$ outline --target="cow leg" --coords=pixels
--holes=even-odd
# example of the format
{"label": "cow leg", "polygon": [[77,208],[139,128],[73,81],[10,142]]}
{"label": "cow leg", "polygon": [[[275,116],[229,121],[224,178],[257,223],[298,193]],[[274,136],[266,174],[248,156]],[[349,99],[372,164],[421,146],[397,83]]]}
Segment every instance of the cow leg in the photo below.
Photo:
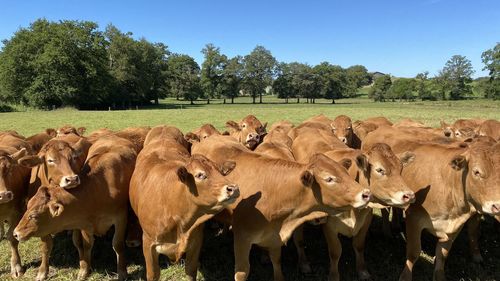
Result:
{"label": "cow leg", "polygon": [[[21,261],[18,249],[18,244],[19,244],[18,240],[13,237],[13,231],[15,227],[16,224],[11,224],[6,234],[6,238],[7,238],[10,244],[11,252],[11,275],[13,278],[17,278],[23,275],[24,274],[24,270],[21,265]],[[2,225],[3,227],[3,222]]]}
{"label": "cow leg", "polygon": [[281,246],[276,247],[268,248],[268,250],[271,260],[273,267],[274,277],[274,281],[284,281],[284,278],[281,267]]}
{"label": "cow leg", "polygon": [[473,257],[473,261],[477,263],[482,263],[483,259],[480,250],[478,241],[479,237],[480,225],[481,215],[477,214],[476,214],[469,219],[467,223],[467,229],[469,240],[469,244],[472,257]]}
{"label": "cow leg", "polygon": [[358,276],[360,280],[367,280],[372,279],[366,267],[364,255],[365,242],[367,233],[372,219],[372,214],[371,210],[358,234],[354,236],[352,242],[355,253],[356,259],[356,268]]}
{"label": "cow leg", "polygon": [[407,237],[406,254],[407,258],[406,260],[405,267],[402,272],[399,279],[401,281],[408,281],[412,280],[412,272],[414,264],[416,263],[420,255],[421,251],[421,235],[422,229],[416,220],[416,216],[407,216],[406,221],[406,239]]}
{"label": "cow leg", "polygon": [[91,269],[91,254],[94,241],[94,239],[93,234],[87,232],[82,230],[81,232],[82,236],[82,243],[83,257],[80,261],[80,269],[78,275],[78,280],[82,280],[86,278],[89,274]]}
{"label": "cow leg", "polygon": [[249,254],[251,249],[252,243],[248,242],[241,239],[237,239],[237,234],[234,237],[234,244],[235,266],[235,281],[243,281],[247,279],[249,272],[250,268],[249,259]]}
{"label": "cow leg", "polygon": [[330,259],[330,270],[328,280],[331,281],[336,281],[340,280],[340,277],[338,269],[338,264],[342,251],[342,246],[337,232],[336,232],[334,223],[328,220],[326,224],[323,226],[323,230],[325,238],[327,242],[329,255]]}
{"label": "cow leg", "polygon": [[117,271],[119,280],[125,280],[127,276],[126,260],[125,253],[125,240],[127,224],[127,217],[125,216],[115,224],[114,236],[112,242],[113,248],[116,254],[117,260]]}
{"label": "cow leg", "polygon": [[42,254],[41,263],[36,277],[36,281],[41,281],[46,279],[48,275],[49,271],[49,260],[50,256],[53,246],[53,240],[52,236],[48,235],[47,236],[41,237],[41,256]]}
{"label": "cow leg", "polygon": [[146,278],[148,281],[159,280],[160,276],[159,258],[159,254],[156,250],[154,245],[152,241],[143,233],[143,239],[142,243],[143,249],[143,254],[145,259],[146,269]]}
{"label": "cow leg", "polygon": [[294,231],[293,235],[293,239],[296,249],[297,249],[298,259],[299,268],[301,272],[307,274],[307,273],[311,273],[311,269],[310,264],[305,253],[304,240],[304,227],[305,226],[301,225]]}
{"label": "cow leg", "polygon": [[435,256],[435,264],[433,280],[438,281],[442,281],[446,280],[444,268],[445,262],[451,248],[454,240],[456,236],[458,233],[453,235],[449,235],[449,236],[447,240],[441,240],[441,239],[437,242]]}
{"label": "cow leg", "polygon": [[196,281],[200,253],[201,249],[203,240],[203,226],[199,226],[191,233],[188,248],[186,249],[185,272],[189,281]]}
{"label": "cow leg", "polygon": [[383,235],[387,238],[392,238],[391,224],[390,223],[389,219],[390,209],[388,208],[383,208],[385,209],[381,209],[382,221],[382,231]]}
{"label": "cow leg", "polygon": [[77,250],[79,255],[79,260],[81,260],[83,259],[84,251],[83,253],[82,238],[81,231],[79,230],[73,230],[72,233],[72,240],[73,244]]}

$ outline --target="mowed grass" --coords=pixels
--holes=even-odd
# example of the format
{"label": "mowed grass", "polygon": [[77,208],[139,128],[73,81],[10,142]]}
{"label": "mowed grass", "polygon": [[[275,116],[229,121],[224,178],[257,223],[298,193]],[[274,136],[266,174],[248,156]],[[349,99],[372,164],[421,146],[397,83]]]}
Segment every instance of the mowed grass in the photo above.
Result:
{"label": "mowed grass", "polygon": [[[272,97],[265,97],[264,104],[249,105],[249,98],[236,98],[237,104],[222,104],[220,100],[213,100],[210,105],[198,101],[195,106],[173,100],[164,100],[159,106],[136,110],[108,111],[78,111],[70,109],[5,113],[0,113],[0,130],[15,130],[27,136],[40,132],[47,128],[56,128],[66,124],[86,127],[88,132],[104,127],[118,129],[133,126],[153,126],[161,124],[168,124],[176,126],[185,132],[195,129],[205,123],[211,123],[221,130],[227,120],[237,120],[249,114],[254,114],[261,120],[271,123],[284,119],[292,121],[296,124],[314,115],[322,113],[331,117],[345,113],[354,120],[377,116],[384,116],[395,122],[405,118],[411,118],[432,126],[438,126],[440,120],[451,121],[460,118],[485,118],[500,119],[500,102],[490,100],[394,103],[374,103],[364,99],[351,99],[339,100],[333,105],[328,100],[317,100],[315,104],[294,103],[284,104]],[[483,220],[480,243],[484,259],[484,265],[474,265],[468,251],[468,243],[465,230],[456,240],[446,265],[448,280],[500,280],[500,232],[497,223],[488,217]],[[365,255],[368,267],[374,280],[397,280],[405,259],[405,242],[402,235],[396,234],[389,240],[380,234],[381,221],[376,216],[367,240]],[[231,233],[219,234],[217,229],[207,228],[200,261],[199,280],[232,280],[234,264]],[[321,229],[308,226],[305,233],[306,252],[311,260],[313,273],[309,275],[300,274],[296,265],[297,259],[293,242],[283,248],[283,270],[287,280],[326,280],[329,268],[328,253]],[[78,270],[78,255],[67,233],[61,233],[56,236],[51,259],[50,280],[75,280]],[[92,265],[94,271],[88,280],[108,280],[115,277],[116,261],[111,245],[111,234],[97,239],[94,247]],[[432,276],[435,239],[429,235],[424,235],[422,255],[414,270],[414,280],[431,280]],[[20,244],[21,257],[28,272],[19,280],[34,280],[40,261],[38,238]],[[343,254],[339,264],[342,280],[356,280],[355,259],[349,239],[343,239]],[[129,280],[141,280],[145,275],[144,263],[141,248],[127,249]],[[272,265],[260,261],[259,249],[252,251],[250,280],[272,280]],[[10,252],[7,241],[1,240],[0,245],[0,280],[10,280]],[[185,280],[182,264],[168,266],[166,259],[161,258],[162,280]]]}

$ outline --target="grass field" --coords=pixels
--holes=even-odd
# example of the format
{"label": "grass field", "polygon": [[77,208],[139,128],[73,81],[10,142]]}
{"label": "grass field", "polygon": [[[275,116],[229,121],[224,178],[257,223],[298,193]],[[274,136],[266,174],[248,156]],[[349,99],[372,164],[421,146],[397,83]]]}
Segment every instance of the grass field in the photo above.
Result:
{"label": "grass field", "polygon": [[[440,120],[450,121],[460,118],[487,118],[500,119],[500,101],[489,100],[395,103],[374,103],[364,99],[350,99],[340,100],[334,105],[325,100],[317,100],[315,104],[281,104],[282,101],[265,96],[265,104],[250,105],[247,98],[237,98],[238,104],[221,104],[221,100],[213,100],[209,106],[201,102],[195,105],[165,99],[159,106],[136,110],[112,111],[79,111],[68,109],[49,111],[35,111],[0,113],[0,130],[13,129],[27,136],[51,127],[56,128],[66,124],[86,127],[89,132],[102,127],[117,129],[132,126],[167,124],[175,125],[184,131],[188,131],[210,122],[222,130],[227,120],[241,118],[248,114],[253,114],[263,121],[273,122],[284,119],[297,123],[311,116],[321,113],[331,117],[342,114],[350,116],[353,120],[383,115],[395,122],[406,117],[421,121],[430,126],[437,126]],[[446,268],[449,280],[500,280],[500,233],[492,219],[486,218],[482,225],[481,247],[485,261],[483,265],[474,265],[468,253],[466,233],[462,233],[454,244]],[[366,260],[374,280],[397,280],[404,263],[405,251],[405,241],[399,234],[389,240],[379,234],[380,220],[376,217],[367,241]],[[207,228],[200,263],[199,280],[232,280],[234,261],[230,234],[217,235],[214,230]],[[283,270],[287,280],[326,280],[328,271],[328,255],[321,231],[314,227],[306,227],[306,252],[311,260],[314,273],[306,276],[300,274],[296,267],[296,255],[292,244],[283,249]],[[78,256],[69,236],[63,233],[56,237],[52,255],[50,280],[75,280],[78,269]],[[93,273],[88,280],[107,280],[113,278],[116,264],[109,237],[97,238],[93,253]],[[422,258],[415,268],[414,280],[431,280],[435,240],[429,236],[424,236]],[[22,280],[33,280],[40,262],[37,238],[20,245],[23,263],[28,269]],[[343,255],[340,261],[341,280],[356,280],[354,255],[349,239],[343,239]],[[130,280],[138,280],[144,276],[143,258],[140,249],[128,249]],[[273,277],[271,264],[261,264],[254,251],[251,259],[251,271],[250,280],[269,280]],[[0,242],[0,280],[9,280],[9,266],[10,252],[6,240]],[[184,280],[182,264],[168,267],[166,260],[162,259],[162,280]]]}

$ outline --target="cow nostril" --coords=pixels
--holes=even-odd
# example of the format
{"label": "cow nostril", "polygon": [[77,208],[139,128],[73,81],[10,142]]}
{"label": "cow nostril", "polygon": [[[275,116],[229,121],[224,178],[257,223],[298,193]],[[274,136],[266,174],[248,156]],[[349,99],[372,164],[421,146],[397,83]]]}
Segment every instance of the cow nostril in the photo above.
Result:
{"label": "cow nostril", "polygon": [[229,192],[233,192],[234,190],[234,186],[226,186],[226,191]]}
{"label": "cow nostril", "polygon": [[451,135],[451,133],[450,132],[446,132],[444,133],[446,137],[450,137]]}
{"label": "cow nostril", "polygon": [[19,238],[19,237],[17,233],[15,232],[14,231],[13,236],[17,241]]}
{"label": "cow nostril", "polygon": [[371,192],[369,191],[363,191],[362,196],[362,200],[367,201],[369,201],[371,196]]}
{"label": "cow nostril", "polygon": [[492,209],[492,213],[496,214],[499,213],[500,213],[500,204],[493,204],[491,208]]}
{"label": "cow nostril", "polygon": [[408,202],[414,199],[415,197],[414,193],[412,192],[410,193],[405,193],[403,196],[403,201]]}

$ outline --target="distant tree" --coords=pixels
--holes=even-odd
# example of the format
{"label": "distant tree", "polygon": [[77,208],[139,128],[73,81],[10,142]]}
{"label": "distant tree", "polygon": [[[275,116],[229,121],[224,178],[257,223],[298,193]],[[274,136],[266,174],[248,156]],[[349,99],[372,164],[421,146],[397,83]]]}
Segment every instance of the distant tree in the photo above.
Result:
{"label": "distant tree", "polygon": [[464,56],[459,55],[455,55],[446,62],[445,66],[442,71],[444,75],[443,77],[446,77],[450,86],[450,99],[456,100],[458,99],[462,99],[471,94],[472,94],[472,90],[469,84],[472,80],[472,76],[474,72],[471,62]]}
{"label": "distant tree", "polygon": [[28,104],[35,107],[44,108],[55,106],[74,106],[78,108],[93,108],[101,106],[108,102],[109,87],[112,83],[112,79],[108,72],[108,59],[106,51],[107,44],[102,32],[98,31],[96,23],[85,21],[70,21],[50,22],[44,19],[38,19],[27,28],[21,28],[8,40],[3,41],[3,49],[0,55],[0,93],[4,99],[11,102]]}
{"label": "distant tree", "polygon": [[169,83],[169,90],[172,96],[176,96],[178,100],[181,96],[184,100],[189,100],[191,104],[194,104],[194,100],[201,96],[200,75],[200,67],[193,58],[187,55],[177,54],[172,54],[167,60],[168,71],[169,75],[168,79]]}
{"label": "distant tree", "polygon": [[326,99],[331,99],[334,104],[336,99],[344,97],[344,93],[348,92],[349,85],[348,84],[349,82],[346,73],[343,68],[337,65],[332,65],[327,62],[322,62],[314,67],[313,69],[318,76],[319,82],[320,83],[318,87],[320,96]]}
{"label": "distant tree", "polygon": [[410,100],[414,100],[415,98],[413,91],[415,90],[416,86],[416,80],[412,78],[400,78],[392,82],[392,83],[387,93],[386,97],[392,99],[393,101],[396,99],[409,101]]}
{"label": "distant tree", "polygon": [[484,70],[489,70],[489,83],[485,83],[485,90],[484,88],[485,97],[490,98],[496,99],[500,99],[500,43],[497,43],[494,48],[485,51],[482,55],[482,60],[485,65]]}
{"label": "distant tree", "polygon": [[272,55],[270,51],[261,46],[256,46],[250,54],[244,57],[244,62],[243,75],[242,88],[251,95],[254,104],[258,95],[259,97],[259,103],[262,103],[262,94],[265,90],[266,87],[272,84],[272,80],[275,73],[276,63],[277,65],[276,59]]}
{"label": "distant tree", "polygon": [[201,86],[204,94],[207,99],[207,103],[210,103],[210,98],[220,97],[220,92],[216,91],[221,88],[217,86],[221,83],[223,68],[227,61],[227,57],[225,55],[221,55],[220,48],[216,47],[210,43],[205,46],[201,51],[204,56],[204,60],[201,67]]}
{"label": "distant tree", "polygon": [[[368,73],[368,71],[364,66],[360,65],[355,65],[346,69],[346,75],[350,85],[350,89],[354,89],[354,95],[356,92],[356,90],[364,86],[370,85],[372,82],[372,75]],[[353,94],[348,95],[352,97]]]}
{"label": "distant tree", "polygon": [[230,59],[225,62],[222,69],[222,73],[220,82],[218,85],[218,90],[224,98],[224,103],[226,103],[226,98],[231,99],[231,103],[234,103],[234,98],[238,96],[240,85],[242,78],[243,65],[241,56],[237,56]]}
{"label": "distant tree", "polygon": [[370,90],[369,94],[369,98],[373,98],[375,102],[376,101],[384,101],[387,97],[387,93],[390,88],[392,84],[391,78],[390,75],[383,75],[375,79],[374,84]]}
{"label": "distant tree", "polygon": [[424,71],[426,72],[419,73],[416,75],[415,80],[415,89],[419,98],[423,100],[436,100],[436,98],[433,94],[431,90],[431,82],[428,77],[429,73],[428,71]]}

